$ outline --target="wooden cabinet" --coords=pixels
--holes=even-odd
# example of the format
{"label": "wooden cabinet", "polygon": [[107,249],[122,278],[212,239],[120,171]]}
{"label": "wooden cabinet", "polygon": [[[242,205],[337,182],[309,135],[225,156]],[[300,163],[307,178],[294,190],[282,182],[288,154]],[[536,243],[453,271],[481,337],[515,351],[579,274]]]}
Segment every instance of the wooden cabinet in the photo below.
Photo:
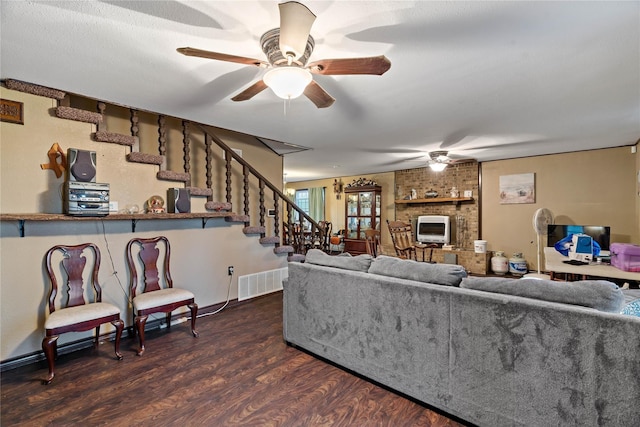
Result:
{"label": "wooden cabinet", "polygon": [[364,231],[368,229],[375,229],[380,230],[381,224],[381,186],[372,185],[370,186],[350,187],[345,189],[345,218],[346,234],[344,240],[345,246],[344,251],[355,255],[366,253],[365,235]]}

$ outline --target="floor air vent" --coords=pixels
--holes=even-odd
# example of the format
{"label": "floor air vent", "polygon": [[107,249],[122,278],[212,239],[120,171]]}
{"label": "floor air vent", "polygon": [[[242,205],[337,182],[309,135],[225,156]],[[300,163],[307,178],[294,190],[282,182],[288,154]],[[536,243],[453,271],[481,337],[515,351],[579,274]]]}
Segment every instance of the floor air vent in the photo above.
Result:
{"label": "floor air vent", "polygon": [[283,268],[272,270],[241,276],[238,277],[238,301],[249,299],[259,296],[282,290],[282,281],[288,277],[288,268]]}

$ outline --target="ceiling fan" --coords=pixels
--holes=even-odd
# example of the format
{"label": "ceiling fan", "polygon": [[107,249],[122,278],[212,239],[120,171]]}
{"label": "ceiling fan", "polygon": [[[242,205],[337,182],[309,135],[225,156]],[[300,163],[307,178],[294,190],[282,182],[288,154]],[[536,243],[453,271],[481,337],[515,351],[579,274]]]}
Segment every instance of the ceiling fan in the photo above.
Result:
{"label": "ceiling fan", "polygon": [[462,163],[466,163],[475,161],[475,159],[469,158],[454,158],[450,157],[448,151],[433,151],[429,153],[429,159],[427,164],[432,170],[437,171],[443,171],[449,164]]}
{"label": "ceiling fan", "polygon": [[186,47],[178,48],[178,52],[185,55],[238,63],[268,69],[262,79],[256,82],[232,98],[233,101],[243,101],[248,100],[269,87],[282,99],[293,99],[303,94],[319,108],[331,107],[335,99],[313,80],[312,74],[333,75],[350,75],[359,74],[382,75],[391,67],[390,61],[383,55],[373,57],[353,58],[327,59],[307,63],[316,43],[310,33],[311,27],[316,17],[307,7],[295,0],[278,4],[280,13],[280,27],[268,31],[261,36],[260,43],[268,61]]}

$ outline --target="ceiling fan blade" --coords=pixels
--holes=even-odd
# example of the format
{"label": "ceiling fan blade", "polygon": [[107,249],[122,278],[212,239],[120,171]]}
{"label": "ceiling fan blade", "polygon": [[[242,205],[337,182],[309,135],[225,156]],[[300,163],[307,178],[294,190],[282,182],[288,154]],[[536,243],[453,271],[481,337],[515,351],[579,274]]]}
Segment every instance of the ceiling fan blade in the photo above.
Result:
{"label": "ceiling fan blade", "polygon": [[261,79],[237,95],[230,99],[234,101],[244,101],[250,99],[261,92],[267,88],[267,87],[263,80]]}
{"label": "ceiling fan blade", "polygon": [[335,99],[330,95],[318,84],[312,80],[307,86],[303,92],[305,96],[309,99],[315,104],[317,108],[325,108],[330,106],[334,103]]}
{"label": "ceiling fan blade", "polygon": [[451,159],[446,163],[452,164],[469,163],[473,162],[477,162],[477,160],[473,158],[457,158],[455,159]]}
{"label": "ceiling fan blade", "polygon": [[316,17],[307,7],[300,3],[295,1],[289,1],[278,5],[280,12],[280,24],[279,47],[282,54],[286,59],[288,54],[292,56],[295,61],[304,54],[311,27]]}
{"label": "ceiling fan blade", "polygon": [[382,75],[390,68],[391,64],[389,60],[383,55],[374,57],[356,58],[328,59],[315,61],[308,65],[308,68],[311,73],[327,75],[338,75],[361,74]]}
{"label": "ceiling fan blade", "polygon": [[177,48],[178,52],[184,55],[224,61],[256,66],[265,68],[269,66],[267,62],[253,58],[243,57],[232,55],[209,51],[189,47]]}

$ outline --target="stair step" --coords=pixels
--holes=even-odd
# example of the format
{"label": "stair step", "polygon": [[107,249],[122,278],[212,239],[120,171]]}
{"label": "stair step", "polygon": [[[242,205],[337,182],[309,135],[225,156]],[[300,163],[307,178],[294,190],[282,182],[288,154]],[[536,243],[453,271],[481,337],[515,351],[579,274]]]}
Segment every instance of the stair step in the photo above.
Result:
{"label": "stair step", "polygon": [[263,237],[258,241],[262,244],[279,244],[280,242],[280,237],[276,236],[267,236]]}
{"label": "stair step", "polygon": [[186,187],[189,191],[190,196],[195,197],[207,197],[212,196],[213,192],[212,189],[207,188],[191,187]]}
{"label": "stair step", "polygon": [[304,262],[306,259],[305,255],[301,254],[295,254],[288,256],[287,259],[290,262]]}
{"label": "stair step", "polygon": [[264,226],[248,226],[243,228],[243,233],[246,234],[262,234],[266,232],[266,230]]}
{"label": "stair step", "polygon": [[247,223],[250,221],[250,217],[247,215],[232,214],[225,217],[225,221],[230,222],[238,222]]}
{"label": "stair step", "polygon": [[168,171],[158,171],[156,175],[158,179],[167,181],[184,182],[188,182],[191,178],[190,174],[182,172]]}
{"label": "stair step", "polygon": [[35,95],[41,96],[58,100],[65,99],[66,93],[62,91],[20,81],[11,79],[8,79],[3,82],[7,88],[18,91]]}
{"label": "stair step", "polygon": [[94,139],[99,142],[115,143],[116,144],[128,146],[133,146],[136,141],[136,137],[129,135],[108,132],[98,131],[94,133]]}
{"label": "stair step", "polygon": [[232,209],[232,204],[227,202],[218,202],[210,201],[205,204],[205,208],[208,210],[219,211],[231,211]]}
{"label": "stair step", "polygon": [[98,113],[70,107],[60,106],[55,109],[57,117],[71,120],[90,123],[97,124],[102,122],[103,118],[102,114]]}
{"label": "stair step", "polygon": [[292,247],[294,246],[285,245],[281,245],[274,248],[274,250],[273,250],[275,254],[288,253],[292,253],[296,250]]}
{"label": "stair step", "polygon": [[164,160],[163,156],[139,152],[132,152],[126,155],[127,161],[137,163],[149,164],[160,165],[162,164]]}

